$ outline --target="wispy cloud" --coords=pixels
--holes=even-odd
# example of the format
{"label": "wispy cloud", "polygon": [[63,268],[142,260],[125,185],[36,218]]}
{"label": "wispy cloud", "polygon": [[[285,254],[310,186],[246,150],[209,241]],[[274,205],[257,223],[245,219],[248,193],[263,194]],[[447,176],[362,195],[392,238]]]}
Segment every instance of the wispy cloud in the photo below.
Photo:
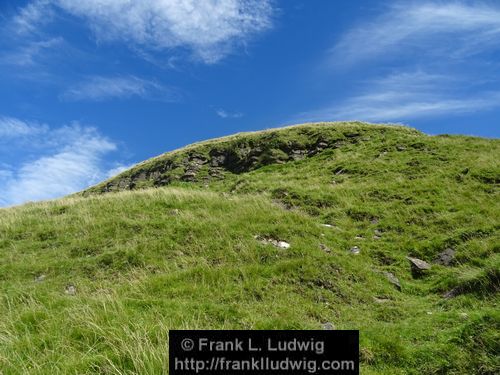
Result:
{"label": "wispy cloud", "polygon": [[9,140],[9,141],[14,138],[24,137],[42,134],[48,132],[48,127],[37,123],[29,122],[22,121],[18,119],[10,117],[0,116],[0,136],[4,141]]}
{"label": "wispy cloud", "polygon": [[459,56],[476,53],[496,45],[500,36],[500,8],[486,3],[476,2],[472,3],[460,1],[436,2],[398,2],[381,16],[371,23],[365,21],[362,25],[354,28],[345,34],[331,51],[333,56],[331,61],[350,64],[377,57],[395,57],[390,51],[396,51],[400,58],[402,54],[424,52],[427,59],[431,53],[449,56]]}
{"label": "wispy cloud", "polygon": [[350,82],[350,89],[344,93],[344,97],[334,96],[326,104],[295,116],[293,120],[339,120],[352,119],[372,121],[405,121],[425,117],[448,116],[500,108],[500,90],[496,89],[498,80],[490,53],[500,50],[500,7],[484,2],[457,1],[426,1],[396,2],[385,8],[381,15],[374,17],[374,21],[365,20],[345,32],[329,52],[323,66],[330,70],[326,75],[339,73],[339,66],[343,71],[356,69],[362,77]]}
{"label": "wispy cloud", "polygon": [[[45,125],[37,126],[21,120],[8,118],[0,123],[0,131],[10,135],[10,143],[17,143],[16,149],[20,160],[14,165],[8,165],[4,164],[0,170],[0,206],[7,206],[19,204],[26,202],[54,198],[76,192],[107,177],[108,171],[104,157],[108,153],[117,150],[117,145],[98,133],[95,128],[82,126],[75,124],[58,128],[50,128]],[[21,142],[27,138],[31,139],[29,146]],[[40,136],[40,131],[44,133]]]}
{"label": "wispy cloud", "polygon": [[304,121],[329,120],[399,121],[418,118],[468,113],[500,107],[500,91],[489,91],[473,95],[461,89],[462,81],[451,76],[445,75],[430,74],[420,71],[415,72],[394,74],[382,79],[378,79],[367,83],[364,91],[345,100],[332,103],[321,108],[300,114],[298,118]]}
{"label": "wispy cloud", "polygon": [[61,47],[64,43],[64,41],[60,36],[55,38],[50,38],[45,40],[29,41],[17,46],[13,50],[5,51],[0,58],[0,63],[17,66],[27,67],[35,65],[38,59],[40,58],[49,51],[57,47]]}
{"label": "wispy cloud", "polygon": [[175,102],[180,100],[180,94],[178,90],[164,86],[156,82],[143,79],[133,76],[119,76],[113,77],[96,76],[87,78],[87,80],[68,89],[61,95],[61,99],[69,101],[78,101],[82,100],[101,101],[112,99],[125,99],[133,97],[139,97],[145,99],[155,100],[169,102]]}
{"label": "wispy cloud", "polygon": [[244,44],[255,35],[271,28],[273,11],[272,0],[152,0],[133,1],[113,0],[88,0],[84,1],[64,0],[35,0],[22,9],[15,19],[15,24],[19,30],[32,31],[47,20],[44,15],[60,10],[85,20],[99,42],[119,41],[137,49],[143,48],[149,51],[171,51],[173,47],[191,51],[196,58],[206,63],[215,63],[232,51],[235,46]]}
{"label": "wispy cloud", "polygon": [[34,0],[19,10],[19,11],[13,18],[8,26],[11,31],[18,34],[37,33],[39,26],[49,23],[52,19],[53,15],[52,9],[50,5],[50,0]]}
{"label": "wispy cloud", "polygon": [[239,112],[230,112],[220,108],[215,110],[216,114],[220,117],[225,119],[228,118],[234,119],[243,117],[243,113]]}

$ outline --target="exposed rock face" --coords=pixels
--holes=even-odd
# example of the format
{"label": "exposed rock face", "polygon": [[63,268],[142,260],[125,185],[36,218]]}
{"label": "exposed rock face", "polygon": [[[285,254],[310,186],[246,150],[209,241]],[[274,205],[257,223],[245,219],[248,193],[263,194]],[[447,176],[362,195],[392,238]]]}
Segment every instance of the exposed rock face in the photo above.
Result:
{"label": "exposed rock face", "polygon": [[[318,133],[306,134],[304,143],[289,140],[280,136],[278,132],[271,132],[258,137],[250,137],[226,141],[211,145],[205,145],[201,144],[186,150],[181,150],[149,160],[94,188],[89,189],[84,193],[95,192],[99,193],[124,190],[131,190],[151,186],[164,186],[176,181],[205,183],[210,180],[223,179],[226,174],[240,174],[272,164],[281,164],[295,161],[314,156],[326,150],[338,148],[351,143],[358,143],[361,133],[332,133],[330,137]],[[339,174],[345,173],[342,169]]]}

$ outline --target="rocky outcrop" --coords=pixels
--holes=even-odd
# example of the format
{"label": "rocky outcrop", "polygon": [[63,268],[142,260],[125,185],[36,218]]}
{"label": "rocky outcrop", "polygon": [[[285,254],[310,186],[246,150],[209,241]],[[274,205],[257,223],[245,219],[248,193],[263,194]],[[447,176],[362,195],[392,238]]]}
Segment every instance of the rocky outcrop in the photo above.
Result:
{"label": "rocky outcrop", "polygon": [[124,190],[130,190],[148,187],[168,185],[177,181],[181,182],[206,183],[212,180],[224,179],[227,174],[239,174],[251,171],[268,165],[288,163],[298,161],[315,156],[329,149],[334,149],[349,144],[358,143],[363,132],[342,132],[334,130],[318,132],[314,132],[304,129],[297,129],[297,138],[301,141],[287,139],[278,131],[263,133],[259,135],[243,136],[228,140],[206,144],[199,144],[186,149],[163,155],[140,164],[116,177],[84,192],[85,193],[99,193]]}

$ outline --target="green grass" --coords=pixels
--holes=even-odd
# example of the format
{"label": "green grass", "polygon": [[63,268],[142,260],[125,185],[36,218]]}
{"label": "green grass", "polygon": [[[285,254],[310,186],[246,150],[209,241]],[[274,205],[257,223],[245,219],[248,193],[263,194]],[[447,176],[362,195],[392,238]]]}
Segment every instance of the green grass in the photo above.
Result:
{"label": "green grass", "polygon": [[[180,164],[168,176],[182,175],[183,160],[192,153],[210,155],[211,150],[238,150],[261,147],[257,162],[243,171],[223,170],[223,178],[207,179],[208,166],[201,167],[194,183],[171,178],[169,186],[157,188],[149,177],[140,181],[135,190],[96,195],[109,181],[78,196],[0,210],[0,374],[163,374],[168,367],[168,329],[320,329],[322,323],[331,322],[338,329],[359,329],[361,333],[361,365],[363,374],[497,374],[500,369],[500,316],[498,306],[500,266],[499,141],[459,136],[427,136],[410,128],[353,124],[311,125],[233,136],[196,145],[147,161],[111,181],[112,185],[172,160]],[[436,255],[450,246],[456,250],[456,263],[450,267],[435,265],[421,278],[413,279],[406,256],[411,255],[432,262]],[[311,148],[321,138],[338,144],[301,160],[286,160],[282,145]],[[290,249],[279,249],[256,240],[255,235],[290,242]],[[390,271],[401,280],[402,291],[398,291],[382,274]],[[68,284],[76,286],[76,295],[64,293]],[[445,299],[442,295],[455,288],[457,297]],[[348,252],[354,244],[362,250],[358,256]],[[330,254],[320,249],[320,243],[330,247]],[[380,231],[380,239],[374,238],[375,230]]]}

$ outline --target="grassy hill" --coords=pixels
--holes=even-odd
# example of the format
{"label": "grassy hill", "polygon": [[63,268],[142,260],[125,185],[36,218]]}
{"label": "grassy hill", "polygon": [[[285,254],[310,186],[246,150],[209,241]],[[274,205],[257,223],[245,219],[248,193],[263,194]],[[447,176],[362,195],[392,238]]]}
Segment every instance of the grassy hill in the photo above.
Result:
{"label": "grassy hill", "polygon": [[[327,321],[339,329],[360,329],[362,374],[498,374],[500,367],[500,322],[499,303],[500,249],[500,141],[462,136],[429,136],[407,127],[349,123],[312,124],[233,136],[200,143],[145,161],[118,176],[72,197],[0,210],[0,374],[163,374],[168,366],[167,330],[176,328],[235,329],[320,329]],[[427,261],[432,267],[420,273],[412,270],[408,256]],[[277,241],[287,241],[289,248],[276,247]]]}

